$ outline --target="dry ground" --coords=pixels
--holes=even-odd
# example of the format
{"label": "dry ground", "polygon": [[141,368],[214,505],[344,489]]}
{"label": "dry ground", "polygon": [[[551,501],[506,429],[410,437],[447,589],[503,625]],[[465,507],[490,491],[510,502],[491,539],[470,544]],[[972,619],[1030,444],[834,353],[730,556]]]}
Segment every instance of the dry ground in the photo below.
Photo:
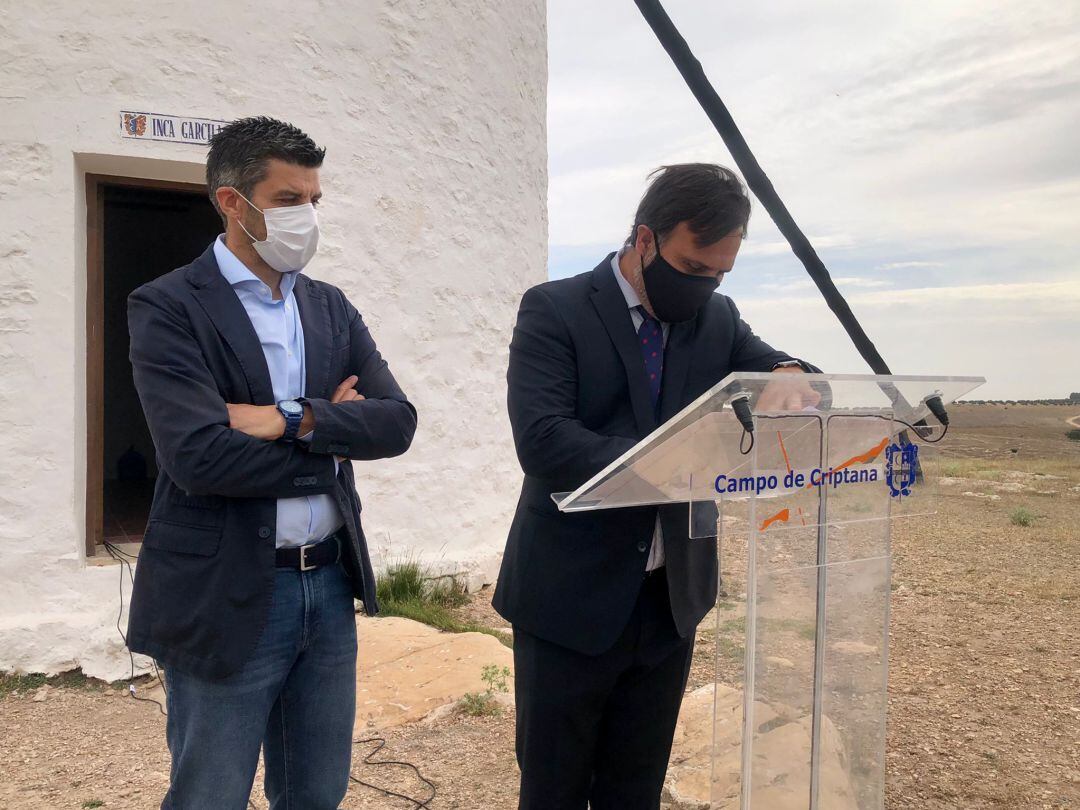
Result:
{"label": "dry ground", "polygon": [[[938,514],[897,524],[893,541],[894,557],[886,802],[888,810],[1080,808],[1080,444],[1064,437],[1076,409],[1050,406],[971,406],[955,408],[953,433],[940,450],[926,450],[928,473],[948,479],[926,493]],[[156,806],[168,780],[163,719],[153,705],[127,699],[123,692],[92,684],[0,694],[0,808],[148,808]],[[431,807],[496,810],[515,807],[516,771],[513,755],[513,718],[455,718],[431,728],[419,724],[390,731],[381,757],[414,761],[439,788]],[[741,646],[738,594],[724,604],[718,640],[715,621],[702,623],[691,686],[709,681],[716,649],[735,659]],[[353,771],[358,777],[423,799],[429,793],[407,768],[365,766],[359,745]],[[386,810],[418,806],[353,784],[344,807]],[[486,604],[491,591],[482,591],[466,609],[471,619],[502,626]],[[1031,526],[1014,525],[1010,516],[1021,506],[1035,517]],[[253,806],[265,807],[257,787]]]}

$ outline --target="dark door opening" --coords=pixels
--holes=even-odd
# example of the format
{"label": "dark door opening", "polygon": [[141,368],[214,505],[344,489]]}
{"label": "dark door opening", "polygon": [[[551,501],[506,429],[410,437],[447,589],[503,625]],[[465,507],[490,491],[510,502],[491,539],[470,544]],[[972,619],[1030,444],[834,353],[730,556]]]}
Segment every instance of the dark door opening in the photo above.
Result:
{"label": "dark door opening", "polygon": [[96,176],[88,179],[88,450],[87,553],[94,556],[102,540],[116,544],[142,541],[157,472],[154,449],[133,382],[130,364],[126,298],[140,285],[189,262],[202,253],[223,228],[202,186]]}

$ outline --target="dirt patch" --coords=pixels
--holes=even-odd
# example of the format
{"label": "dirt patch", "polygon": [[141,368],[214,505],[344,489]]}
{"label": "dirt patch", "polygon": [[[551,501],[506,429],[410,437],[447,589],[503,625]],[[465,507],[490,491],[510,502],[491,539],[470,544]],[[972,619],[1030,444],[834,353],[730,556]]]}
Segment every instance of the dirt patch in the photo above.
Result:
{"label": "dirt patch", "polygon": [[[1080,444],[1066,439],[1064,422],[1074,411],[1058,406],[962,406],[951,409],[954,424],[943,448],[925,448],[928,476],[971,479],[971,485],[929,487],[926,496],[937,515],[898,522],[894,530],[886,807],[890,810],[1029,810],[1080,807],[1080,567]],[[167,784],[168,763],[163,719],[155,706],[130,700],[120,691],[57,686],[35,702],[37,687],[0,695],[0,806],[7,808],[79,808],[94,800],[110,810],[156,807]],[[517,779],[511,714],[496,717],[452,716],[431,726],[414,723],[385,733],[389,745],[376,758],[412,760],[438,787],[432,809],[509,810],[516,806]],[[739,681],[745,614],[735,545],[725,557],[727,596],[701,625],[689,688],[709,683],[717,659],[723,680]],[[397,766],[373,767],[361,763],[371,745],[357,746],[353,770],[355,776],[422,799],[429,793],[409,769]],[[410,804],[353,784],[343,809],[407,810]],[[460,609],[462,617],[501,630],[506,625],[490,608],[489,588]],[[1009,513],[1022,506],[1036,515],[1032,527],[1012,526]],[[256,809],[266,807],[258,783],[252,799]],[[998,500],[967,498],[963,492],[994,494]],[[991,487],[995,481],[1020,487]]]}
{"label": "dirt patch", "polygon": [[470,595],[470,601],[465,605],[456,611],[462,620],[512,635],[512,628],[495,610],[491,604],[494,593],[494,586],[485,586]]}
{"label": "dirt patch", "polygon": [[[165,720],[154,706],[127,699],[121,690],[106,693],[54,688],[43,702],[33,702],[34,692],[7,696],[0,705],[0,803],[7,810],[47,810],[96,806],[113,810],[144,810],[158,805],[167,787],[169,762],[165,739]],[[408,760],[419,764],[424,775],[437,785],[438,797],[431,807],[468,809],[513,807],[516,802],[516,767],[513,756],[513,719],[507,712],[498,717],[452,717],[433,728],[414,724],[381,734],[389,744],[374,759]],[[408,767],[364,765],[363,759],[375,744],[356,745],[352,773],[358,778],[422,800],[431,792]],[[357,784],[352,784],[342,810],[397,810],[414,806]],[[252,805],[260,810],[268,806],[262,794],[261,767],[252,796]]]}

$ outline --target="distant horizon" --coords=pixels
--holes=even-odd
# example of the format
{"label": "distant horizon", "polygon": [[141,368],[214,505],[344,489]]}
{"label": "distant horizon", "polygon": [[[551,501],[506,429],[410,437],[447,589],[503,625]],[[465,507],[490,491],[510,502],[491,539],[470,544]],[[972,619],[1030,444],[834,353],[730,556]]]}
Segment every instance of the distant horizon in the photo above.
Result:
{"label": "distant horizon", "polygon": [[[1019,404],[1046,404],[1063,407],[1080,407],[1080,403],[1070,403],[1068,397],[1039,397],[1031,399],[1026,398],[1017,400],[1013,399],[1006,400],[992,399],[990,400],[978,398],[970,399],[962,397],[956,401],[959,404],[1008,404],[1012,403]],[[1046,403],[1047,400],[1054,400],[1051,402]]]}

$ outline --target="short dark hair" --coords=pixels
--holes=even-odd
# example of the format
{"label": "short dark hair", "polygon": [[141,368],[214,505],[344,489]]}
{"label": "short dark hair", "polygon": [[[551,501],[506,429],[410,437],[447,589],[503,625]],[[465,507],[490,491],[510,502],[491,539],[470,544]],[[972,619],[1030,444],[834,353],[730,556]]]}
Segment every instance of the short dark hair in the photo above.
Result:
{"label": "short dark hair", "polygon": [[316,168],[321,167],[325,154],[325,148],[319,148],[309,136],[293,125],[267,117],[249,117],[232,122],[220,130],[212,137],[206,166],[206,177],[210,201],[221,215],[215,194],[218,188],[231,186],[250,199],[253,189],[265,177],[268,160],[275,159],[305,167]]}
{"label": "short dark hair", "polygon": [[751,204],[743,183],[734,172],[720,165],[700,163],[689,163],[662,166],[650,175],[651,181],[638,206],[628,244],[634,244],[639,225],[645,225],[651,229],[659,240],[668,234],[681,222],[685,221],[700,247],[712,245],[741,227],[745,236],[750,214]]}

